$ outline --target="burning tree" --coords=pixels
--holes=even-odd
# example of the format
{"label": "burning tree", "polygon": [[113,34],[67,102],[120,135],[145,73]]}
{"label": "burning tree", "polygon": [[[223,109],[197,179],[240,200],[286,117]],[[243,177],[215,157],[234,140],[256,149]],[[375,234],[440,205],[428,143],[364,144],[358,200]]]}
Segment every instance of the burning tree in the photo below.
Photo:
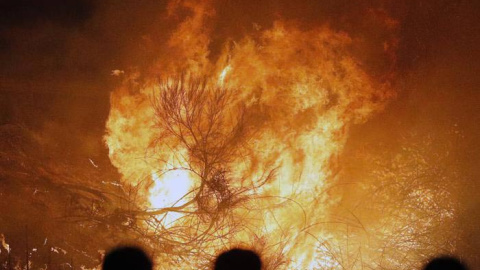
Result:
{"label": "burning tree", "polygon": [[[245,125],[245,110],[230,107],[233,100],[230,92],[226,88],[208,86],[206,80],[194,79],[185,80],[183,76],[169,82],[165,82],[161,84],[159,93],[154,97],[153,102],[157,119],[156,125],[160,127],[161,133],[156,143],[165,144],[175,153],[175,159],[186,165],[180,168],[193,174],[199,179],[200,183],[190,200],[177,208],[181,210],[194,203],[196,204],[198,209],[197,213],[211,218],[239,203],[239,195],[243,194],[250,188],[243,185],[236,187],[232,187],[229,177],[228,166],[235,159],[244,154],[242,151],[246,146],[250,131]],[[185,148],[187,156],[182,155],[177,149]],[[266,181],[273,176],[272,171],[262,181]],[[174,141],[173,145],[167,141],[173,137]]]}
{"label": "burning tree", "polygon": [[[346,34],[325,27],[303,29],[285,22],[277,22],[270,28],[239,40],[211,59],[208,56],[209,40],[204,30],[202,9],[195,9],[190,17],[171,35],[168,52],[175,51],[180,58],[160,61],[157,67],[168,79],[160,83],[144,74],[132,73],[111,96],[111,109],[105,138],[109,148],[109,158],[122,174],[122,185],[136,187],[138,209],[130,212],[138,219],[144,219],[147,226],[143,229],[157,247],[159,260],[170,266],[206,262],[220,250],[238,244],[263,246],[266,256],[272,257],[275,266],[284,262],[284,269],[316,269],[337,267],[332,256],[319,252],[324,242],[338,242],[339,236],[325,229],[331,207],[339,200],[326,194],[336,179],[339,156],[347,139],[349,127],[355,123],[363,123],[374,113],[381,110],[394,93],[388,84],[368,74],[351,53],[352,39]],[[193,39],[183,38],[187,35],[203,37],[190,44]],[[182,73],[202,76],[174,76]]]}
{"label": "burning tree", "polygon": [[[171,172],[186,172],[188,177],[196,183],[174,202],[146,211],[134,211],[134,215],[147,217],[147,224],[154,229],[154,234],[159,242],[161,251],[183,256],[190,254],[203,257],[207,254],[200,254],[213,240],[228,239],[230,234],[239,230],[243,223],[231,213],[246,206],[255,198],[256,190],[275,177],[275,168],[270,169],[255,179],[233,174],[233,166],[252,151],[249,141],[255,131],[247,126],[248,119],[245,108],[234,100],[233,90],[217,85],[213,85],[203,78],[182,75],[163,81],[151,97],[151,103],[155,113],[155,126],[159,132],[151,147],[158,167],[165,168],[153,171],[153,179],[161,179]],[[176,180],[172,179],[174,186]],[[173,215],[173,219],[168,218]]]}

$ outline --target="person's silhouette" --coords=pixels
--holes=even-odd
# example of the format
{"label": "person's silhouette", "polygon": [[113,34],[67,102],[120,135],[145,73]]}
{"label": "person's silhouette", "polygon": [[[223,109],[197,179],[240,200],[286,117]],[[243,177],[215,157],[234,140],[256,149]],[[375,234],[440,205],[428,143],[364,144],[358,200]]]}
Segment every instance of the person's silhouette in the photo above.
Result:
{"label": "person's silhouette", "polygon": [[456,258],[448,256],[442,256],[433,259],[426,264],[424,268],[424,270],[466,270],[468,269],[466,265]]}
{"label": "person's silhouette", "polygon": [[118,247],[110,251],[105,257],[102,266],[102,270],[152,270],[153,266],[152,262],[148,255],[141,249],[137,247],[129,246],[125,246],[123,247]]}
{"label": "person's silhouette", "polygon": [[216,258],[214,266],[214,270],[260,270],[262,266],[261,260],[258,254],[250,250],[249,250],[235,248],[222,253]]}

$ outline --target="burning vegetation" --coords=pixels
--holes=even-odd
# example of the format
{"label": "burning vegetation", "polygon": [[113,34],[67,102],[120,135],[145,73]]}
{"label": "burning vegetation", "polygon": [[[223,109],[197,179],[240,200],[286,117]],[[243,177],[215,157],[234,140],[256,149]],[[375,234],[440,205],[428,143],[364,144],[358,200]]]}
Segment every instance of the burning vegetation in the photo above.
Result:
{"label": "burning vegetation", "polygon": [[[268,29],[260,29],[236,42],[226,42],[214,63],[209,57],[209,36],[207,22],[213,12],[209,3],[195,4],[184,1],[178,8],[191,9],[192,14],[173,32],[167,43],[176,56],[158,64],[159,78],[128,78],[123,87],[112,93],[110,117],[108,121],[106,141],[109,147],[111,160],[123,176],[123,184],[135,187],[138,204],[145,209],[134,213],[145,220],[143,225],[155,240],[158,260],[172,268],[198,267],[207,264],[216,253],[230,245],[253,246],[268,258],[267,269],[286,268],[316,269],[341,267],[341,263],[330,248],[338,244],[338,235],[321,225],[330,222],[330,211],[339,200],[328,195],[328,190],[337,182],[338,157],[345,143],[351,125],[364,122],[371,115],[380,110],[394,94],[387,80],[373,77],[363,69],[352,53],[353,41],[346,33],[334,31],[325,26],[305,29],[295,23],[278,21]],[[385,47],[385,54],[390,56],[392,47]]]}
{"label": "burning vegetation", "polygon": [[[443,123],[442,135],[436,134],[437,126],[424,122],[421,129],[405,123],[386,132],[379,117],[397,97],[402,86],[398,81],[401,16],[390,16],[387,3],[342,11],[348,15],[322,20],[313,15],[296,17],[295,9],[262,16],[259,22],[233,23],[228,14],[238,14],[239,4],[229,2],[181,0],[168,2],[160,16],[148,22],[166,25],[162,32],[151,25],[139,39],[143,49],[154,56],[138,65],[111,68],[111,75],[118,81],[110,94],[110,105],[103,138],[109,156],[76,158],[43,133],[15,124],[1,125],[0,206],[4,213],[0,221],[0,263],[4,269],[98,269],[105,250],[121,243],[142,244],[153,256],[157,269],[210,269],[215,255],[232,247],[253,249],[261,254],[265,269],[416,269],[430,256],[440,253],[453,254],[472,248],[462,241],[471,229],[457,229],[469,223],[461,219],[471,209],[460,202],[463,165],[454,154],[465,134],[456,123]],[[132,60],[137,55],[129,51],[121,55]],[[370,132],[361,131],[362,125],[370,125]],[[18,202],[18,197],[26,198],[24,203]],[[403,119],[412,119],[404,112]]]}

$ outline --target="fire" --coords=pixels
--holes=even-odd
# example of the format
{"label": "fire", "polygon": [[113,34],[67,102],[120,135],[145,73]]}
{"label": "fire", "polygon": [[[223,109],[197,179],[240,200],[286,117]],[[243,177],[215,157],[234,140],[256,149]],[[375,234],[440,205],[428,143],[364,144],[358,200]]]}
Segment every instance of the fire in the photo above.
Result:
{"label": "fire", "polygon": [[0,238],[2,247],[8,252],[6,253],[10,253],[10,246],[6,241],[5,236],[2,234],[0,234]]}
{"label": "fire", "polygon": [[[178,70],[186,74],[182,86],[187,87],[197,77],[206,78],[205,90],[177,95],[187,100],[171,102],[181,107],[176,115],[160,112],[162,103],[156,93],[167,93],[176,87],[159,83],[153,79],[140,83],[137,75],[133,75],[111,96],[111,110],[107,125],[106,141],[109,147],[111,160],[123,176],[125,184],[139,187],[139,192],[148,211],[167,216],[162,220],[165,230],[182,230],[181,236],[173,236],[170,240],[190,244],[199,239],[203,240],[188,248],[213,255],[220,249],[235,245],[261,246],[263,253],[271,257],[281,254],[286,269],[301,269],[338,268],[339,264],[325,253],[325,241],[336,241],[335,237],[320,225],[329,219],[329,209],[339,198],[329,197],[327,190],[335,181],[335,172],[338,168],[337,159],[347,139],[349,127],[353,124],[365,122],[373,113],[381,110],[394,93],[389,87],[369,76],[349,53],[349,47],[353,41],[347,34],[324,27],[302,30],[293,24],[278,21],[271,28],[244,38],[232,47],[227,46],[215,63],[208,60],[208,34],[202,26],[212,14],[207,1],[198,5],[185,1],[184,6],[192,9],[193,15],[178,27],[168,42],[169,49],[178,53],[177,57],[158,63],[157,70],[169,78],[178,78]],[[213,120],[206,118],[213,109],[221,112]],[[182,211],[168,211],[168,207],[179,207]],[[214,103],[218,98],[226,98],[223,102]],[[204,100],[188,99],[196,95]],[[197,230],[190,227],[185,224],[196,224]],[[195,107],[195,102],[203,102],[201,107]],[[178,128],[174,125],[171,121],[180,121]],[[209,132],[216,132],[215,137],[208,137]],[[199,116],[189,119],[189,114]],[[190,259],[201,261],[198,256]],[[186,38],[198,35],[198,39]],[[192,177],[193,170],[198,177]]]}
{"label": "fire", "polygon": [[[186,196],[193,187],[194,182],[187,170],[181,168],[181,166],[177,167],[173,167],[165,167],[161,176],[155,169],[151,173],[151,178],[153,181],[153,186],[149,189],[150,195],[148,200],[152,209],[163,209],[169,207],[173,207],[187,203],[187,198]],[[173,225],[175,221],[184,216],[183,213],[172,211],[158,217],[161,221],[163,226],[167,228]]]}
{"label": "fire", "polygon": [[183,199],[181,198],[190,191],[190,186],[192,181],[189,177],[188,173],[182,170],[173,170],[166,173],[160,178],[156,171],[152,171],[152,179],[155,183],[154,187],[150,190],[151,194],[149,201],[151,203],[151,207],[156,208],[160,208],[169,207],[178,203],[182,203]]}
{"label": "fire", "polygon": [[231,69],[231,67],[227,65],[222,71],[219,77],[218,82],[220,85],[224,85],[225,78],[227,74]]}

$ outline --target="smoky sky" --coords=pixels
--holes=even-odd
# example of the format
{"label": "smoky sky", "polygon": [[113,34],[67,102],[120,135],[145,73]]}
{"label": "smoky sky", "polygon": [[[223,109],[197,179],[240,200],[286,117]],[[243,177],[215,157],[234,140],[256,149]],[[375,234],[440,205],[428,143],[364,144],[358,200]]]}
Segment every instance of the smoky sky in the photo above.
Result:
{"label": "smoky sky", "polygon": [[[147,70],[163,54],[168,54],[168,50],[162,48],[177,24],[190,14],[188,10],[180,11],[173,15],[167,16],[167,1],[146,0],[142,1],[49,0],[31,1],[3,0],[0,4],[0,124],[22,123],[37,129],[51,129],[53,136],[66,132],[101,137],[109,108],[109,93],[121,82],[120,78],[111,75],[112,70]],[[472,90],[478,81],[475,77],[479,68],[477,44],[480,40],[478,18],[479,4],[475,1],[430,0],[426,1],[277,1],[227,1],[215,1],[215,15],[209,23],[211,28],[211,58],[215,57],[226,38],[238,40],[256,28],[267,28],[280,19],[297,22],[304,27],[327,25],[337,31],[342,31],[363,42],[359,47],[357,55],[371,74],[380,76],[393,71],[398,75],[393,82],[403,95],[407,96],[411,89],[403,89],[407,76],[414,76],[419,67],[440,68],[453,82],[469,86],[443,90],[455,92],[453,101],[467,103],[479,98],[477,92]],[[382,42],[391,38],[398,38],[398,47],[395,61],[384,61]],[[386,29],[370,14],[384,15],[399,23],[396,30]],[[431,91],[423,88],[415,91]]]}

